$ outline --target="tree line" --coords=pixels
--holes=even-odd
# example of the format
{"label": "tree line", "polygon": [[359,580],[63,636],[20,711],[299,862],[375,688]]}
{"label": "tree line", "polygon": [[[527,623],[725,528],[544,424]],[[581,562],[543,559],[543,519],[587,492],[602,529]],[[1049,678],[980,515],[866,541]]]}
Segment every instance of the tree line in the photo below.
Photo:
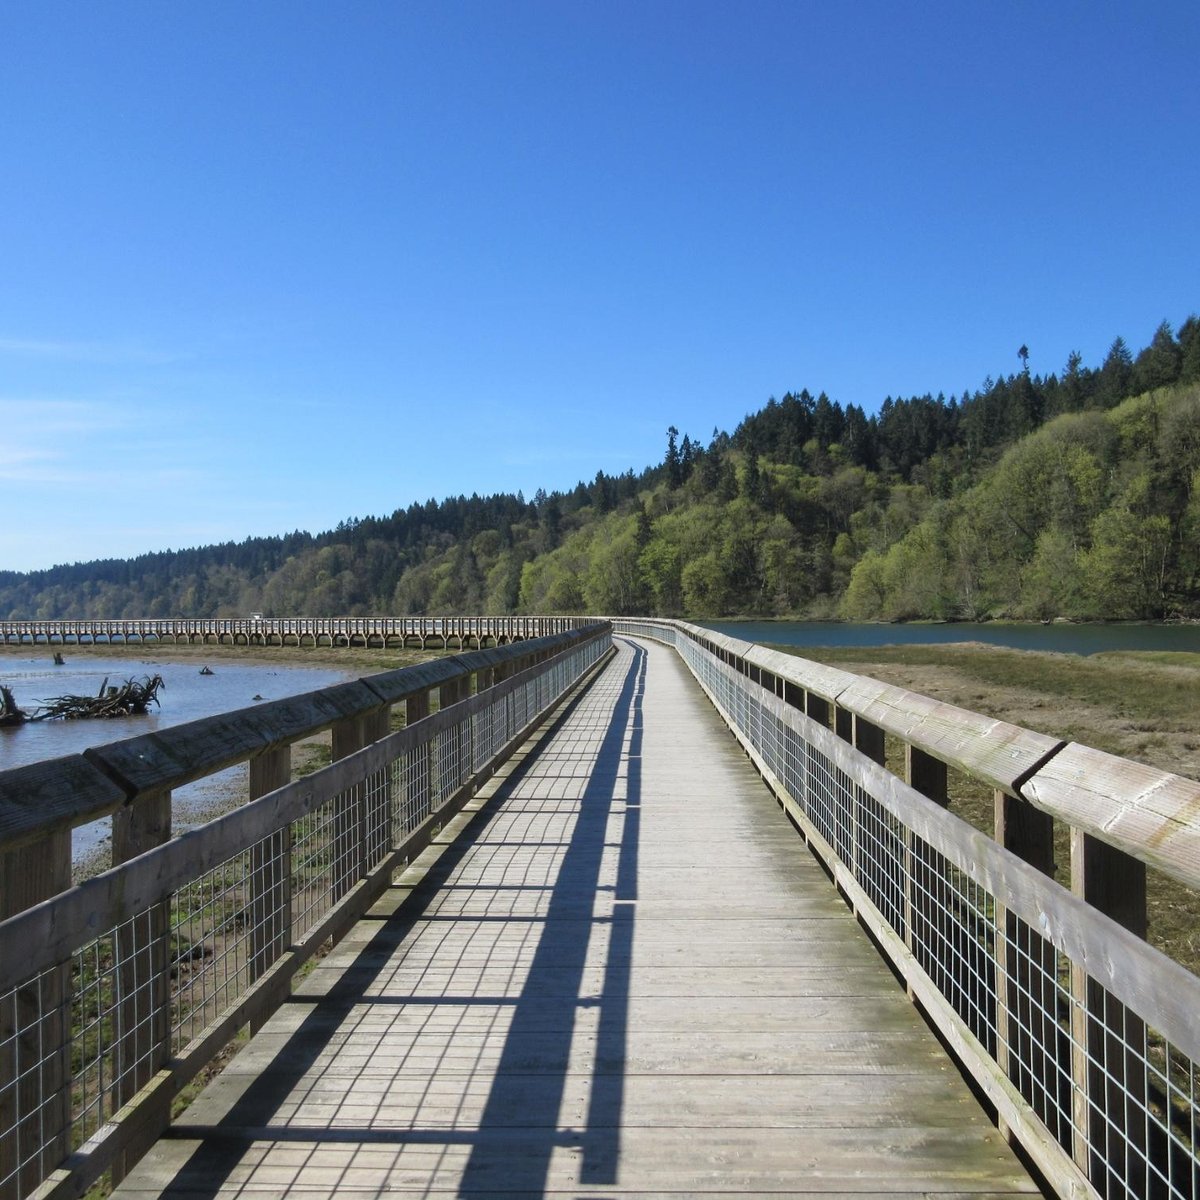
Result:
{"label": "tree line", "polygon": [[350,518],[320,535],[303,532],[24,573],[0,572],[0,615],[15,618],[333,614],[549,611],[711,616],[743,614],[872,619],[942,618],[1153,618],[1200,615],[1200,322],[1192,315],[1175,331],[1164,321],[1138,354],[1118,336],[1100,365],[1088,368],[1076,352],[1056,374],[1031,374],[1025,345],[1014,355],[1021,367],[957,394],[886,398],[874,415],[804,389],[769,401],[728,433],[715,429],[706,443],[672,425],[661,462],[616,476],[600,471],[571,490],[430,499],[382,517]]}

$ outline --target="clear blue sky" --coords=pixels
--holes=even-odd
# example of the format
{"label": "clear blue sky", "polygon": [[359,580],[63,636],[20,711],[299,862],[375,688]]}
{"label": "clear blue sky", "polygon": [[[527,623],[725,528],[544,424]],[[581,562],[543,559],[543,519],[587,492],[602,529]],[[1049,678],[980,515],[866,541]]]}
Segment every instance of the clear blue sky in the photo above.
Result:
{"label": "clear blue sky", "polygon": [[712,3],[675,0],[448,3],[12,3],[0,15],[0,566],[16,570],[310,528],[463,492],[534,491],[660,461],[669,423],[703,439],[792,388],[876,409],[886,395],[957,392],[1016,369],[1022,342],[1035,372],[1059,371],[1072,349],[1097,366],[1118,333],[1140,349],[1163,318],[1176,326],[1200,305],[1200,10],[1195,0],[1148,3]]}

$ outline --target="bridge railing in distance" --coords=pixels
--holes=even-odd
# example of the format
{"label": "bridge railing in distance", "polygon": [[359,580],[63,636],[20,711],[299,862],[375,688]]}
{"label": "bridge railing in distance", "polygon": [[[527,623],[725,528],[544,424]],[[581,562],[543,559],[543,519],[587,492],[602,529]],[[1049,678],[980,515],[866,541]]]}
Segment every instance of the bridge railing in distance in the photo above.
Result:
{"label": "bridge railing in distance", "polygon": [[25,620],[0,621],[0,642],[8,645],[131,644],[164,643],[197,645],[320,646],[402,647],[476,649],[582,628],[588,621],[583,617],[534,615],[415,617],[299,617],[277,618],[254,615],[249,617]]}
{"label": "bridge railing in distance", "polygon": [[[75,1198],[106,1171],[118,1180],[168,1125],[174,1099],[244,1027],[258,1028],[287,996],[296,972],[329,940],[339,938],[388,886],[392,877],[467,800],[537,721],[611,651],[611,626],[596,622],[578,630],[447,658],[112,744],[80,755],[0,774],[0,961],[0,1198]],[[248,758],[251,800],[222,817],[170,838],[170,789]],[[69,886],[71,825],[114,810],[114,866],[76,887]],[[316,773],[291,782],[290,744],[322,729],[332,729],[334,762]],[[391,732],[391,709],[403,704],[406,725]]]}
{"label": "bridge railing in distance", "polygon": [[[662,640],[679,652],[926,1015],[986,1096],[1002,1128],[1021,1145],[1057,1194],[1071,1196],[1200,1198],[1200,979],[1146,941],[1146,866],[1171,877],[1194,897],[1200,886],[1200,783],[950,706],[921,695],[680,622],[614,618],[615,632]],[[995,795],[995,838],[988,837],[948,811],[947,768],[985,780]],[[1054,825],[1070,829],[1070,888],[1054,882]],[[888,736],[904,745],[904,777],[881,766]]]}

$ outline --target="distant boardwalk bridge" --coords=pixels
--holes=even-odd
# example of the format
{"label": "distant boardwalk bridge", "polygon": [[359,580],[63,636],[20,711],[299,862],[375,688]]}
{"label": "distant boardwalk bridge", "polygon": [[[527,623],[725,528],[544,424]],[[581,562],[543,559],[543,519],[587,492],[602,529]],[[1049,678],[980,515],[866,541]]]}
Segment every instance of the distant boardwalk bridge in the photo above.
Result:
{"label": "distant boardwalk bridge", "polygon": [[[431,660],[0,773],[0,1200],[77,1200],[103,1179],[119,1200],[404,1197],[891,1197],[1200,1200],[1200,978],[1152,944],[1148,913],[1164,903],[1195,914],[1200,883],[1200,783],[679,621],[457,618],[426,626],[428,639],[485,644]],[[173,792],[235,766],[245,803],[173,837]],[[111,821],[111,869],[73,887],[71,830],[99,818]],[[177,625],[57,623],[55,637],[176,637]],[[271,621],[270,637],[384,638],[384,629]],[[332,761],[307,775],[293,746],[327,736]],[[394,623],[387,637],[420,636],[420,623]]]}
{"label": "distant boardwalk bridge", "polygon": [[159,643],[213,645],[409,647],[423,649],[480,649],[574,628],[582,623],[581,618],[514,616],[472,617],[329,617],[271,618],[256,615],[242,618],[165,618],[126,620],[25,620],[0,622],[0,638],[4,643],[37,645]]}

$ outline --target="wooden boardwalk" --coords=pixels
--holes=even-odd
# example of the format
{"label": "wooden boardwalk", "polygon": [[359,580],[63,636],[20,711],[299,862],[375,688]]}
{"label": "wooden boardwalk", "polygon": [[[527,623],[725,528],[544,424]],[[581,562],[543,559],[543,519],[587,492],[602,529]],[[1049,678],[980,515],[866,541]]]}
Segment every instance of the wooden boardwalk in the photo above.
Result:
{"label": "wooden boardwalk", "polygon": [[971,1095],[682,664],[664,647],[622,642],[620,654],[593,686],[540,739],[536,755],[511,764],[400,881],[388,898],[326,959],[121,1186],[118,1196],[418,1196],[1007,1195],[1038,1190]]}

